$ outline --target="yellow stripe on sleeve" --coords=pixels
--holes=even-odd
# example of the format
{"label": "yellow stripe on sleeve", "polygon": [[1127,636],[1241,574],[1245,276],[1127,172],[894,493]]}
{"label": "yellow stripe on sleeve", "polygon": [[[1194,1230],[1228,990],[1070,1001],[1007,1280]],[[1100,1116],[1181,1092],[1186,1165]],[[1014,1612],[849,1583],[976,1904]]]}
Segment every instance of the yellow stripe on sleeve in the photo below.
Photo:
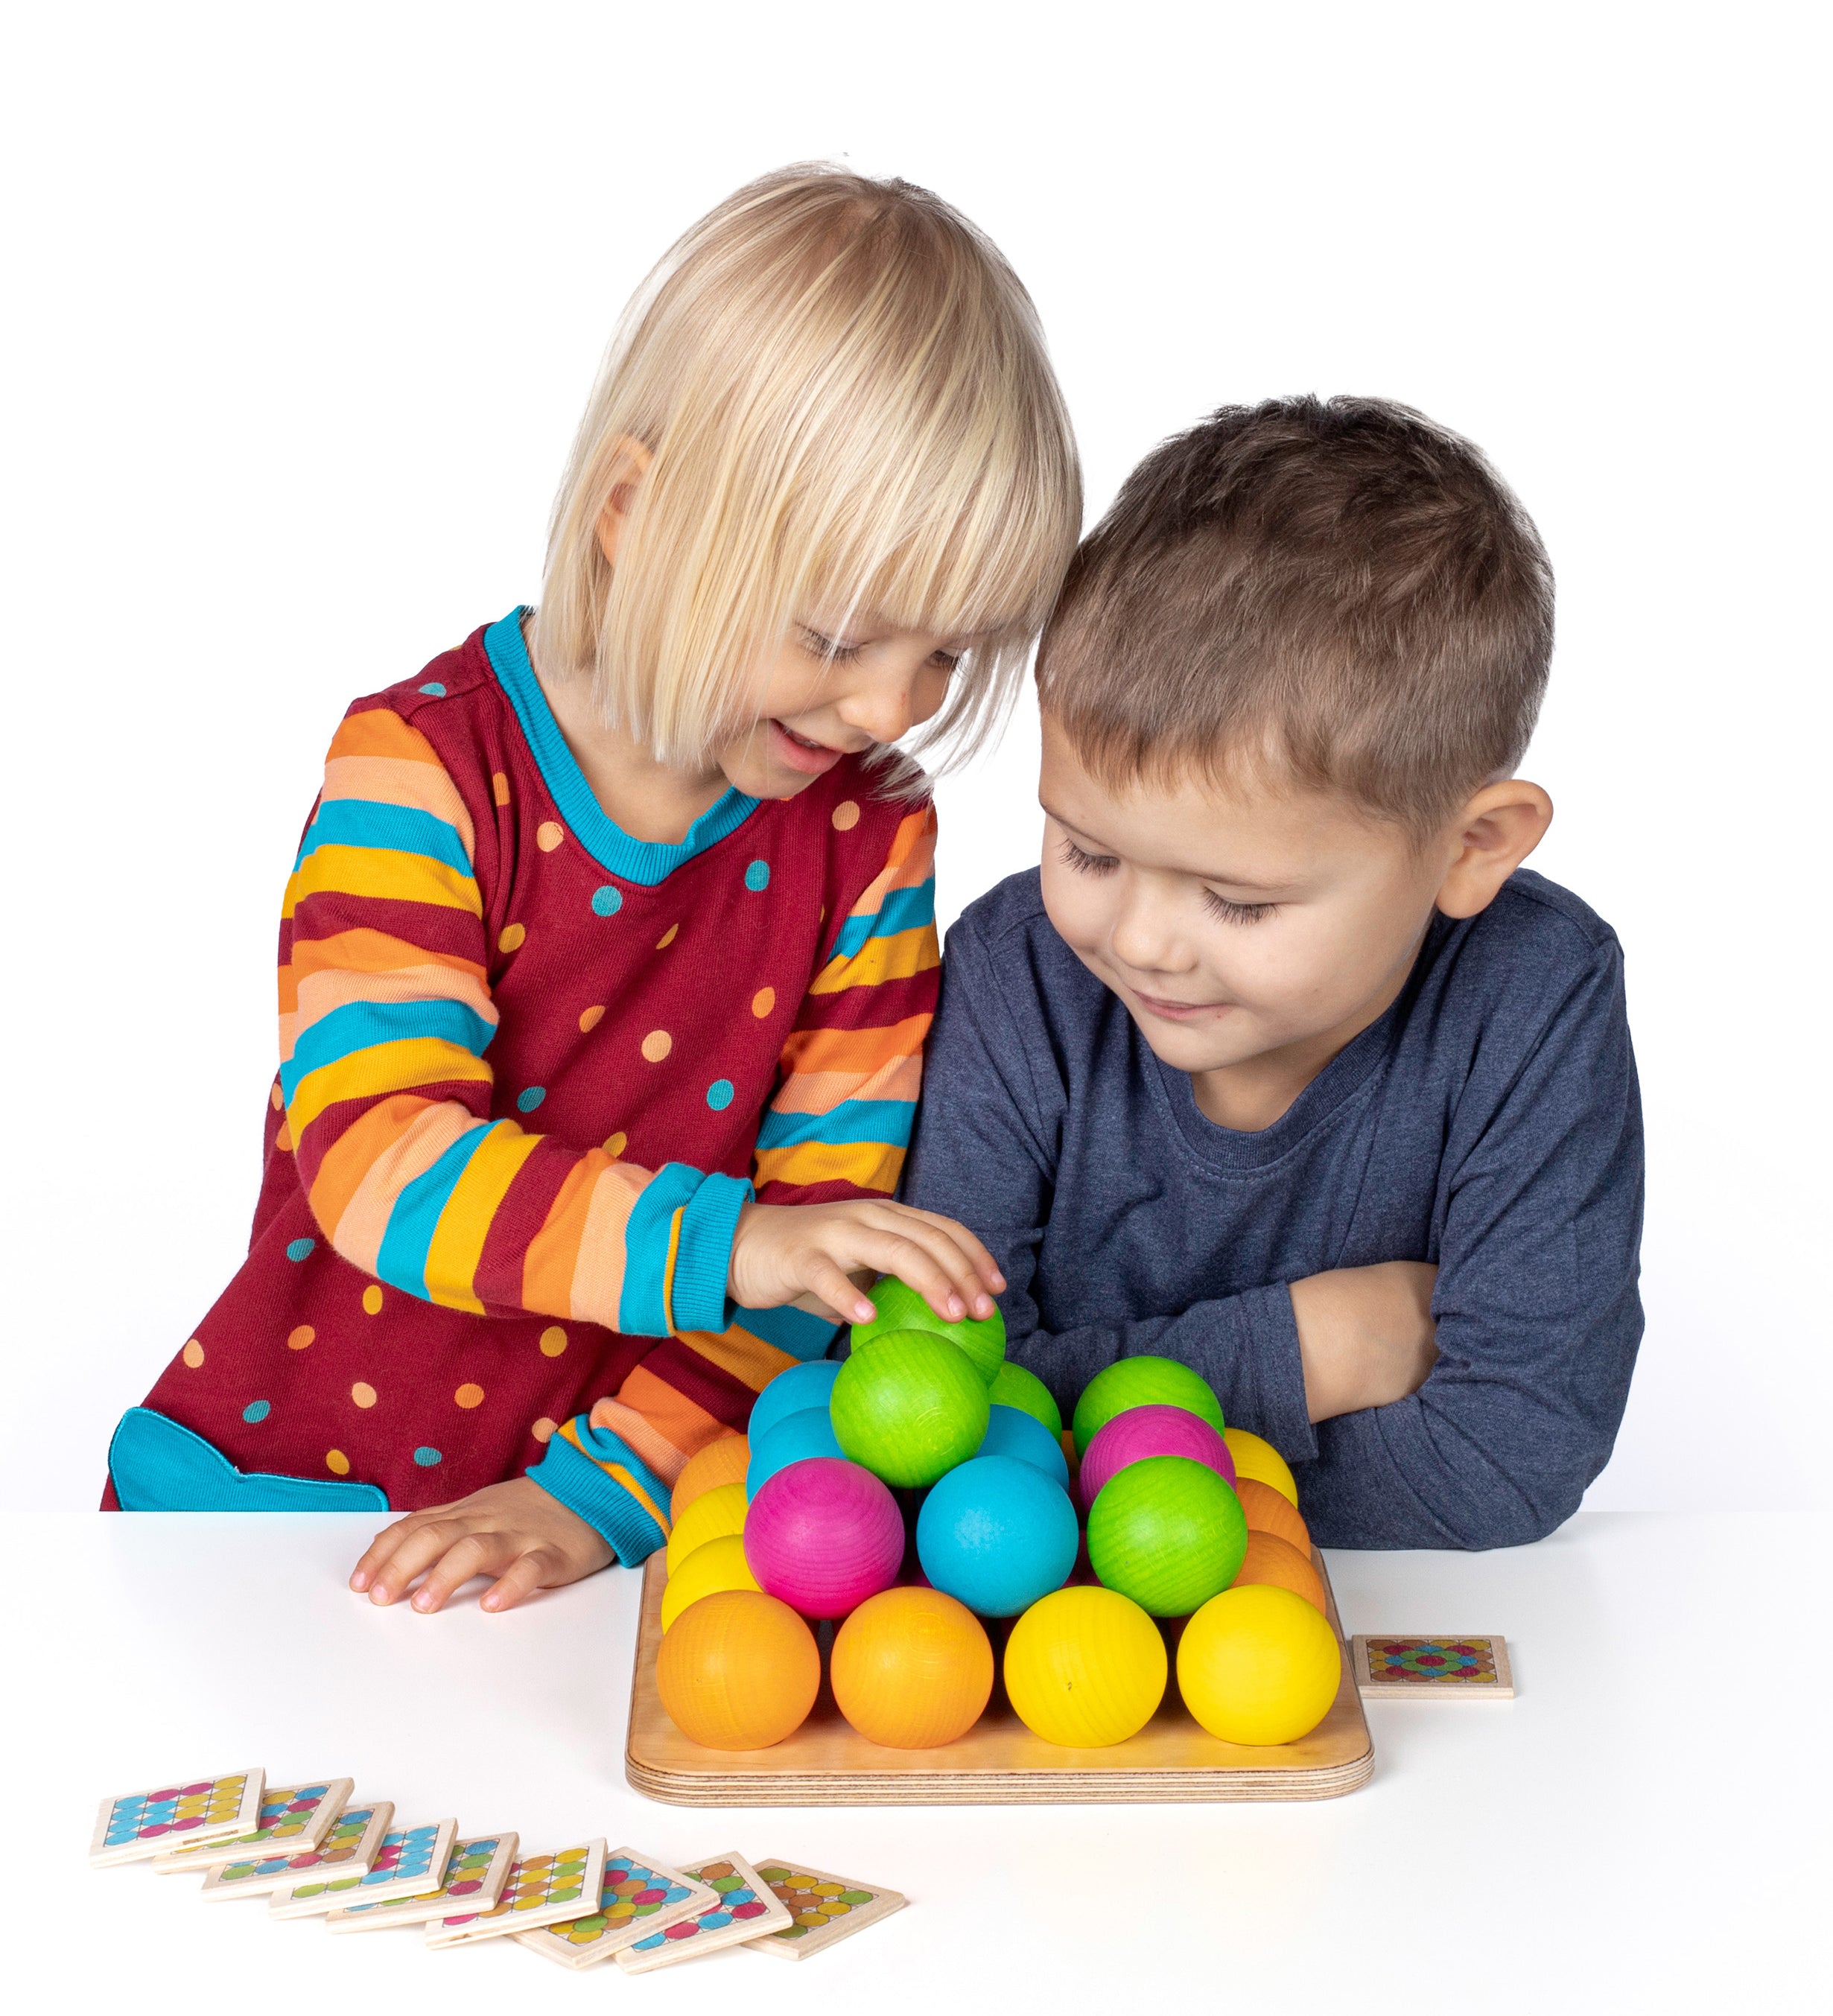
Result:
{"label": "yellow stripe on sleeve", "polygon": [[464,910],[481,917],[482,899],[474,877],[431,857],[397,850],[332,844],[319,847],[295,871],[288,884],[283,915],[290,920],[299,904],[319,893],[421,903]]}
{"label": "yellow stripe on sleeve", "polygon": [[428,1298],[439,1305],[483,1314],[484,1305],[474,1292],[474,1277],[492,1219],[517,1174],[539,1144],[539,1136],[525,1133],[513,1121],[498,1121],[473,1154],[448,1197],[429,1244],[425,1264],[425,1281]]}
{"label": "yellow stripe on sleeve", "polygon": [[298,1084],[289,1110],[289,1121],[295,1143],[326,1108],[342,1100],[368,1098],[452,1082],[489,1083],[493,1075],[488,1064],[457,1044],[431,1037],[407,1039],[355,1051],[307,1075]]}
{"label": "yellow stripe on sleeve", "polygon": [[906,1152],[902,1147],[870,1142],[838,1143],[812,1141],[778,1149],[759,1150],[755,1157],[754,1181],[759,1189],[772,1182],[803,1186],[838,1181],[888,1195],[895,1190]]}
{"label": "yellow stripe on sleeve", "polygon": [[869,939],[852,958],[834,959],[814,981],[808,991],[813,995],[827,995],[909,977],[937,967],[941,960],[934,924],[924,924],[890,936]]}

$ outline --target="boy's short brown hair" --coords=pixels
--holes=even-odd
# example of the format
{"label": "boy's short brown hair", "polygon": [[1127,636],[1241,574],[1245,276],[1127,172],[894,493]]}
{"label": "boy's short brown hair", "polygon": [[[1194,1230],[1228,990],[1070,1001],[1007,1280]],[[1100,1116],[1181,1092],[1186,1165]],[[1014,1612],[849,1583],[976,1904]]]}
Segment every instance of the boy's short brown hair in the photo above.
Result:
{"label": "boy's short brown hair", "polygon": [[1525,751],[1544,689],[1554,639],[1552,571],[1532,522],[1478,449],[1408,408],[1373,398],[1304,396],[1224,408],[1147,456],[1078,552],[1039,650],[1039,699],[1090,771],[1111,786],[1248,772],[1346,794],[1368,811],[1421,833],[1434,829],[1483,782],[1511,772]]}

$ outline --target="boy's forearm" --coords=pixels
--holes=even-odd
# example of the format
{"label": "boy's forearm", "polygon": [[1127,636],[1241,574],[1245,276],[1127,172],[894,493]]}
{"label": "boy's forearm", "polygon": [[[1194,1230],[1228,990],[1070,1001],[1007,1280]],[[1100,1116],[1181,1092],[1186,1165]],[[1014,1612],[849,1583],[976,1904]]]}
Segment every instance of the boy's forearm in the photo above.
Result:
{"label": "boy's forearm", "polygon": [[1437,1269],[1424,1262],[1392,1262],[1326,1272],[1294,1282],[1289,1287],[1303,1370],[1307,1414],[1313,1423],[1393,1402],[1419,1389],[1437,1356],[1431,1304]]}

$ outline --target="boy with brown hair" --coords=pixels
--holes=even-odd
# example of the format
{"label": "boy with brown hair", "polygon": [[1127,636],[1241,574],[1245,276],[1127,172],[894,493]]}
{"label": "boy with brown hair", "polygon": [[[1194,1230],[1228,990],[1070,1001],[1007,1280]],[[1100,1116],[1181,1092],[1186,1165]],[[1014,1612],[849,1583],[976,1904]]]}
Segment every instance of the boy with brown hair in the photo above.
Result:
{"label": "boy with brown hair", "polygon": [[953,928],[906,1197],[969,1223],[1005,1272],[1010,1351],[1068,1404],[1104,1364],[1140,1352],[1176,1357],[1212,1382],[1231,1422],[1267,1436],[1293,1464],[1314,1539],[1327,1546],[1482,1547],[1532,1541],[1568,1518],[1611,1453],[1643,1327],[1637,1287],[1644,1148],[1618,940],[1576,896],[1521,867],[1553,815],[1547,792],[1516,776],[1543,693],[1553,640],[1553,578],[1532,523],[1475,448],[1406,409],[1374,399],[1305,398],[1224,409],[1146,459],[1078,555],[1039,650],[1044,857],[972,905]]}

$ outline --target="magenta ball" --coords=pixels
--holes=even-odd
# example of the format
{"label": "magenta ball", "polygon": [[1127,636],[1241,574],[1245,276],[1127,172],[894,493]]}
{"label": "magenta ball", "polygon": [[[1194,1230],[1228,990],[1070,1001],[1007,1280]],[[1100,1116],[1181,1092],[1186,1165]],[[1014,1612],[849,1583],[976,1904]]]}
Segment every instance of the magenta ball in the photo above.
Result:
{"label": "magenta ball", "polygon": [[764,1482],[747,1509],[743,1540],[747,1561],[762,1589],[808,1618],[837,1619],[895,1582],[905,1553],[904,1522],[891,1491],[869,1471],[843,1458],[812,1457],[778,1471]]}
{"label": "magenta ball", "polygon": [[1236,1480],[1235,1463],[1223,1438],[1206,1420],[1181,1407],[1151,1403],[1129,1409],[1109,1420],[1091,1439],[1083,1456],[1077,1482],[1082,1505],[1090,1506],[1103,1485],[1119,1471],[1136,1462],[1158,1456],[1174,1456],[1194,1460],[1218,1473],[1232,1486]]}

